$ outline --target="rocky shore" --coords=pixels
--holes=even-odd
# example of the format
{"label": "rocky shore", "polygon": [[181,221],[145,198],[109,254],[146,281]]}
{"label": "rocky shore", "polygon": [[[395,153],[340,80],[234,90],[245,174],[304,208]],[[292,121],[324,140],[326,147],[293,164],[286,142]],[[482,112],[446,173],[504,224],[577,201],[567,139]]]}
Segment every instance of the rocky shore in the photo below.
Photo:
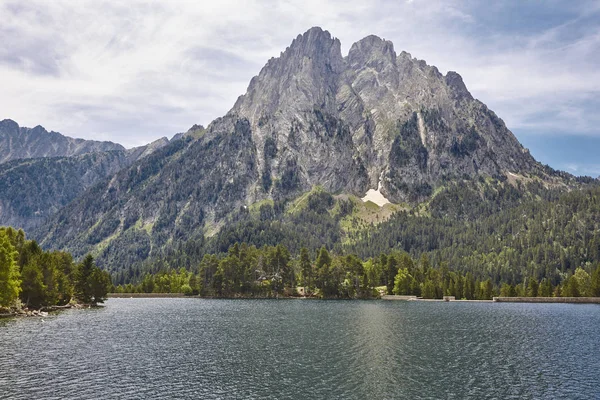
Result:
{"label": "rocky shore", "polygon": [[47,317],[50,312],[56,312],[68,309],[80,309],[96,307],[100,307],[99,305],[85,304],[81,304],[75,303],[73,304],[69,304],[62,306],[54,305],[56,306],[51,306],[43,307],[38,310],[34,309],[23,308],[19,309],[11,308],[10,309],[4,308],[0,308],[0,318],[28,317]]}

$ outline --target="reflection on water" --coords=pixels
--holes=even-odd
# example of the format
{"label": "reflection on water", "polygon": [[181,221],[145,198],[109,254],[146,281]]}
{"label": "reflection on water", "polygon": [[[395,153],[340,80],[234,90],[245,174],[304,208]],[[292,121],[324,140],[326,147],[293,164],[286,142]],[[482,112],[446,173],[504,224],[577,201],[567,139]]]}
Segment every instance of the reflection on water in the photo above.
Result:
{"label": "reflection on water", "polygon": [[382,398],[600,398],[600,351],[599,347],[600,305],[540,304],[442,303],[364,301],[147,299],[110,299],[104,309],[71,310],[43,319],[16,319],[0,321],[0,398],[18,399],[73,398],[206,398],[348,398],[353,399]]}

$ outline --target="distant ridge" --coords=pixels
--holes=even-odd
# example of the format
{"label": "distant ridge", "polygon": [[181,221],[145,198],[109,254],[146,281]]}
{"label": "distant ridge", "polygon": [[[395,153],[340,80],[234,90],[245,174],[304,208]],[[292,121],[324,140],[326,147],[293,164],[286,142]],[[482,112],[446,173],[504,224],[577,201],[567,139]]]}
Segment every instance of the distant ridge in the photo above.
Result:
{"label": "distant ridge", "polygon": [[96,152],[119,150],[125,150],[124,146],[112,142],[77,139],[65,136],[57,132],[52,131],[48,132],[45,128],[39,125],[33,128],[20,127],[15,121],[8,119],[0,121],[0,163],[18,159],[24,159],[45,157],[68,156],[73,156]]}
{"label": "distant ridge", "polygon": [[0,226],[6,225],[31,230],[43,223],[63,207],[97,182],[113,175],[120,170],[149,155],[168,144],[169,140],[165,136],[149,144],[126,150],[123,146],[110,142],[101,142],[70,138],[55,132],[49,132],[39,125],[32,129],[19,127],[17,123],[11,120],[0,121],[0,190]]}

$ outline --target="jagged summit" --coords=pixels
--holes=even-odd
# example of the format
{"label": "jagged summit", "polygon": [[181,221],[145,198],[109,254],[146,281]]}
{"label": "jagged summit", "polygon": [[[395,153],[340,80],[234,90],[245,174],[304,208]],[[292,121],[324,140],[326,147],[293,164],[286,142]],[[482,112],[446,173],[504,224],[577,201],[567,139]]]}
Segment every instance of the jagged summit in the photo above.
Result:
{"label": "jagged summit", "polygon": [[331,103],[335,80],[333,76],[342,72],[344,67],[344,63],[341,53],[341,45],[338,39],[333,39],[329,33],[319,28],[311,28],[310,30],[294,39],[291,45],[282,53],[280,57],[271,59],[260,72],[258,76],[254,77],[251,81],[246,94],[239,98],[232,111],[259,119],[262,115],[266,115],[274,112],[278,109],[303,109],[315,104]]}
{"label": "jagged summit", "polygon": [[509,171],[531,171],[537,165],[499,118],[471,96],[460,75],[452,71],[445,76],[435,67],[404,52],[396,54],[393,43],[374,35],[367,36],[352,45],[347,56],[342,58],[339,41],[320,28],[314,27],[296,38],[280,57],[271,59],[251,82],[246,94],[240,97],[230,112],[232,116],[249,120],[259,155],[266,143],[272,140],[280,151],[274,160],[259,157],[258,162],[263,170],[269,170],[275,179],[286,174],[288,164],[296,165],[295,174],[299,179],[298,190],[304,190],[318,183],[333,191],[348,191],[359,194],[377,186],[382,175],[382,192],[395,201],[413,201],[427,196],[444,176],[479,175],[504,175]]}
{"label": "jagged summit", "polygon": [[369,67],[378,69],[382,69],[382,64],[386,64],[388,63],[395,64],[397,56],[394,50],[394,44],[390,41],[384,40],[377,36],[373,35],[370,35],[353,44],[350,49],[347,57],[347,61],[350,67],[355,69],[360,68]]}
{"label": "jagged summit", "polygon": [[303,34],[298,35],[284,53],[290,52],[293,54],[298,55],[298,54],[311,57],[327,59],[341,59],[341,43],[337,38],[333,38],[329,32],[318,27],[311,28]]}
{"label": "jagged summit", "polygon": [[448,71],[445,77],[446,83],[451,90],[454,97],[458,100],[465,98],[472,99],[471,95],[463,81],[462,77],[456,72],[452,71]]}

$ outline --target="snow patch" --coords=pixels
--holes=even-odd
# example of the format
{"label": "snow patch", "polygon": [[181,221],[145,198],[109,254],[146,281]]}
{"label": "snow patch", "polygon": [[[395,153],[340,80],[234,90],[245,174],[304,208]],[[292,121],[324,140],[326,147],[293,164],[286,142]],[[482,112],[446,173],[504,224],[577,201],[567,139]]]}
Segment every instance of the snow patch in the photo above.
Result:
{"label": "snow patch", "polygon": [[369,189],[366,194],[366,196],[360,199],[364,202],[370,201],[376,204],[380,207],[385,206],[383,205],[392,203],[381,193],[382,184],[380,178],[377,190],[373,189]]}
{"label": "snow patch", "polygon": [[417,115],[418,123],[418,127],[421,140],[424,147],[428,147],[426,145],[426,131],[424,121],[422,116],[420,112],[418,112]]}

